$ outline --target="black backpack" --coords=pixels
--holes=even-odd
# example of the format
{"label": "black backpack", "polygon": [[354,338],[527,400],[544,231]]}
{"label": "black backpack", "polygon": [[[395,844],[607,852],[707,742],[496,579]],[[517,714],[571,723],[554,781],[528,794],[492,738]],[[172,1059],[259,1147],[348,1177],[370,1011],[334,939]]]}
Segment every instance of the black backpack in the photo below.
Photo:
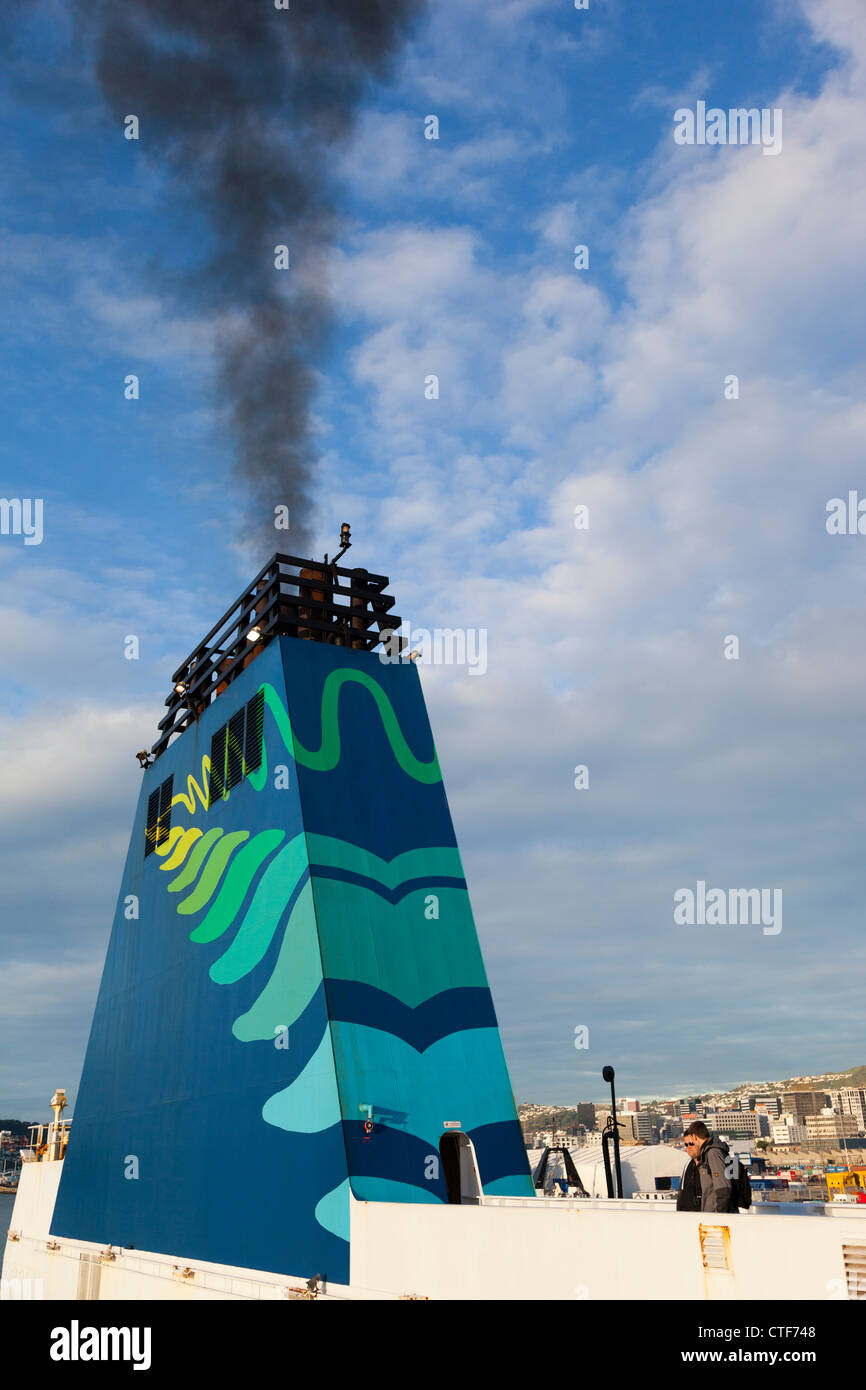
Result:
{"label": "black backpack", "polygon": [[730,1177],[731,1184],[730,1201],[733,1210],[746,1210],[752,1205],[752,1194],[748,1171],[737,1156],[729,1151],[725,1159],[726,1174]]}
{"label": "black backpack", "polygon": [[747,1209],[751,1206],[752,1200],[751,1186],[748,1172],[740,1160],[734,1155],[734,1173],[732,1177],[731,1199],[738,1209]]}

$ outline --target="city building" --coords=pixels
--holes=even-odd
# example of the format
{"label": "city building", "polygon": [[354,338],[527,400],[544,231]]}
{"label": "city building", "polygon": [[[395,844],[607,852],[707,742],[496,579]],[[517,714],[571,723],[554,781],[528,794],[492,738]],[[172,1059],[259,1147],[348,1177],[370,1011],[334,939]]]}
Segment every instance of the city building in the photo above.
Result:
{"label": "city building", "polygon": [[620,1140],[626,1142],[634,1142],[638,1140],[639,1136],[637,1128],[637,1115],[626,1113],[622,1113],[618,1117]]}
{"label": "city building", "polygon": [[770,1124],[770,1137],[775,1145],[796,1144],[806,1144],[808,1137],[807,1127],[795,1117],[789,1114],[784,1114]]}
{"label": "city building", "polygon": [[726,1110],[710,1112],[705,1116],[705,1124],[715,1134],[743,1137],[769,1137],[769,1118],[765,1113],[745,1110]]}
{"label": "city building", "polygon": [[620,1112],[617,1117],[619,1128],[620,1139],[629,1142],[644,1142],[651,1144],[657,1142],[652,1120],[652,1116],[647,1112],[641,1111],[636,1113],[630,1112]]}
{"label": "city building", "polygon": [[558,1129],[552,1130],[548,1129],[536,1133],[532,1141],[527,1141],[530,1147],[573,1147],[576,1138],[570,1132],[564,1129]]}
{"label": "city building", "polygon": [[859,1131],[858,1121],[853,1115],[841,1114],[831,1114],[807,1115],[805,1122],[809,1140],[818,1142],[825,1140],[848,1138],[857,1138]]}
{"label": "city building", "polygon": [[846,1087],[838,1090],[829,1092],[830,1102],[833,1109],[843,1114],[853,1115],[857,1121],[859,1130],[866,1130],[866,1091],[862,1088]]}
{"label": "city building", "polygon": [[790,1091],[782,1094],[782,1110],[801,1119],[811,1115],[817,1115],[828,1103],[827,1093],[822,1091]]}
{"label": "city building", "polygon": [[684,1118],[688,1117],[688,1122],[696,1117],[700,1104],[700,1099],[697,1097],[687,1097],[679,1100],[676,1104],[677,1112]]}
{"label": "city building", "polygon": [[768,1114],[777,1119],[782,1114],[782,1104],[780,1096],[775,1094],[762,1094],[749,1096],[748,1101],[748,1108],[754,1110],[763,1108]]}
{"label": "city building", "polygon": [[636,1132],[636,1137],[649,1143],[656,1143],[657,1139],[651,1115],[648,1111],[641,1111],[633,1116]]}

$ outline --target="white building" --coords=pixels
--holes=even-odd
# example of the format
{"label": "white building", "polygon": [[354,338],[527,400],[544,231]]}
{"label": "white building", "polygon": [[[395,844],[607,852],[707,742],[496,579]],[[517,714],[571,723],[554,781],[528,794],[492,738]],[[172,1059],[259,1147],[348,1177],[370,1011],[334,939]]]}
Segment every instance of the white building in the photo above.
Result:
{"label": "white building", "polygon": [[764,1112],[743,1110],[727,1110],[707,1113],[704,1120],[709,1130],[715,1134],[742,1137],[769,1137],[770,1123],[768,1115]]}
{"label": "white building", "polygon": [[815,1141],[857,1137],[859,1130],[857,1119],[853,1115],[847,1114],[835,1114],[830,1110],[818,1115],[812,1115],[806,1116],[806,1126],[809,1139]]}
{"label": "white building", "polygon": [[652,1117],[649,1112],[641,1111],[633,1116],[636,1129],[636,1137],[640,1140],[644,1140],[650,1144],[654,1142],[654,1137]]}
{"label": "white building", "polygon": [[839,1113],[853,1116],[856,1120],[858,1129],[866,1130],[866,1089],[853,1087],[846,1087],[829,1093],[832,1108]]}
{"label": "white building", "polygon": [[806,1144],[808,1137],[808,1132],[805,1125],[794,1116],[790,1114],[784,1114],[770,1125],[770,1136],[774,1144],[778,1145],[791,1144]]}

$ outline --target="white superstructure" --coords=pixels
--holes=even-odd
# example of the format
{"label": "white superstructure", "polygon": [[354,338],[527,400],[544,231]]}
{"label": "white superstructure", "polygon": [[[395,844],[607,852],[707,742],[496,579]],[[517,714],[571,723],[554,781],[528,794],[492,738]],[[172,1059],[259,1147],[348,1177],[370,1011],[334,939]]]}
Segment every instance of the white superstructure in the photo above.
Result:
{"label": "white superstructure", "polygon": [[[750,1299],[835,1300],[866,1298],[866,1208],[842,1204],[763,1204],[736,1215],[676,1212],[675,1203],[605,1199],[482,1197],[464,1205],[351,1202],[351,1284],[329,1285],[247,1269],[191,1261],[147,1251],[114,1249],[49,1235],[63,1159],[25,1163],[4,1254],[3,1281],[5,1298],[164,1300],[347,1298],[351,1299],[688,1300]],[[255,1183],[254,1163],[244,1180]]]}

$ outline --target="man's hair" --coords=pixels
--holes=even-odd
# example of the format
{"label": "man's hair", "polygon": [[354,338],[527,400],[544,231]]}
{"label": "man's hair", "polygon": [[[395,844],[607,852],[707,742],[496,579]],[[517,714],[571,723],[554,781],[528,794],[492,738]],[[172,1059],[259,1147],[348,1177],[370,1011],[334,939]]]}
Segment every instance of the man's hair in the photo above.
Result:
{"label": "man's hair", "polygon": [[709,1132],[707,1127],[702,1121],[698,1120],[691,1124],[685,1132],[685,1136],[692,1135],[705,1140],[709,1137]]}

